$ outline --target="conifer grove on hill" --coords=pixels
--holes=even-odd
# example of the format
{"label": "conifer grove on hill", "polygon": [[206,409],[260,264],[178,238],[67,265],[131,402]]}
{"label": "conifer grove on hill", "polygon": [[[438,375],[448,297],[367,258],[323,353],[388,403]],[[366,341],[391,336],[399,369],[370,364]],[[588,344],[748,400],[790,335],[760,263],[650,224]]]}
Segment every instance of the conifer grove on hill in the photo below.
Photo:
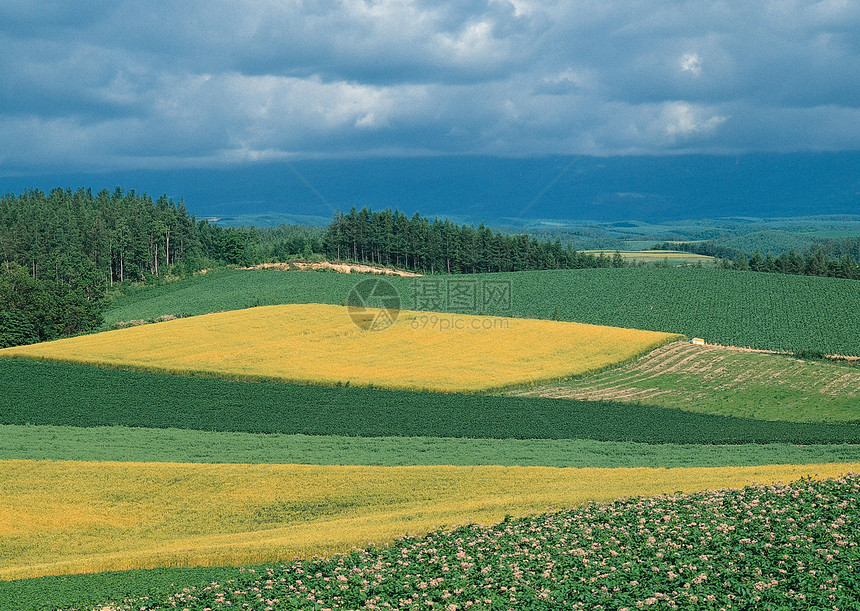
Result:
{"label": "conifer grove on hill", "polygon": [[431,220],[416,213],[410,218],[401,212],[388,209],[378,212],[366,209],[358,210],[354,208],[347,214],[337,213],[325,233],[324,242],[327,256],[340,260],[344,258],[363,262],[409,268],[431,273],[473,273],[597,267],[623,267],[622,257],[599,257],[579,252],[569,245],[563,245],[560,239],[542,241],[526,234],[512,235],[494,231],[482,224],[476,228],[438,219]]}

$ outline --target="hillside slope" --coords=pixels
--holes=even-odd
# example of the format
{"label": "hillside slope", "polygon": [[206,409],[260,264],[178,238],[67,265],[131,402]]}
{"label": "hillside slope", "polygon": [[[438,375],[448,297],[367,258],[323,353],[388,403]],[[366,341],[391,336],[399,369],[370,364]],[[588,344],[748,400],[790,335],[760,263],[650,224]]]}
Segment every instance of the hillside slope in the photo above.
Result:
{"label": "hillside slope", "polygon": [[[567,270],[386,279],[399,294],[403,309],[429,309],[476,314],[561,320],[681,334],[705,338],[708,343],[786,351],[860,356],[860,282],[842,279],[701,269],[634,268]],[[265,305],[300,303],[344,304],[352,288],[361,280],[360,276],[331,273],[226,270],[161,286],[144,289],[118,299],[106,314],[106,325],[132,320],[153,319],[163,315],[193,315]],[[449,290],[465,287],[476,294],[475,302],[466,308],[449,297]],[[510,299],[482,303],[481,297],[501,287]],[[431,289],[438,297],[431,308],[421,307]]]}

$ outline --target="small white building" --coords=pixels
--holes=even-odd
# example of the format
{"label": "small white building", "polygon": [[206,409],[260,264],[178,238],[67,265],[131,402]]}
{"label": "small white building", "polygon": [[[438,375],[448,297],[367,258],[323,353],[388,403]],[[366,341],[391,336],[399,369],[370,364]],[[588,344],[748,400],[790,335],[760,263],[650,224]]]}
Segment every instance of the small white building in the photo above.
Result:
{"label": "small white building", "polygon": [[701,338],[694,338],[696,337],[692,338],[691,343],[697,345],[705,345],[705,340]]}

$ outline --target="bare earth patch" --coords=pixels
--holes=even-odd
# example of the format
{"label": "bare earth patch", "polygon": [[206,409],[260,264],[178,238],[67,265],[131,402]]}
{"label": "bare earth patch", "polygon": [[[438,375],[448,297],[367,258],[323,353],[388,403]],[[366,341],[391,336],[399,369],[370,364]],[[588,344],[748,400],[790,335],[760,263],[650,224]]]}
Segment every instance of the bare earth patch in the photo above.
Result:
{"label": "bare earth patch", "polygon": [[283,271],[310,271],[331,270],[340,273],[371,273],[383,275],[407,277],[421,277],[423,274],[377,266],[358,264],[336,263],[326,261],[324,262],[289,262],[267,263],[241,268],[245,270],[268,269]]}
{"label": "bare earth patch", "polygon": [[151,320],[137,319],[136,320],[122,321],[115,323],[111,326],[111,329],[119,329],[149,324],[153,323],[164,322],[177,319],[178,316],[171,314],[166,314]]}

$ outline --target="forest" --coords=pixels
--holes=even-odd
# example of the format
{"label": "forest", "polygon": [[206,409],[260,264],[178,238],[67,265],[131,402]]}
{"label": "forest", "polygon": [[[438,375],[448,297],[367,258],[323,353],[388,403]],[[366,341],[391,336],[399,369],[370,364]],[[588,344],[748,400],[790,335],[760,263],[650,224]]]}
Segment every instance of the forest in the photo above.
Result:
{"label": "forest", "polygon": [[201,268],[210,260],[243,264],[248,242],[253,236],[249,232],[218,227],[203,221],[197,223],[182,204],[162,196],[155,202],[147,195],[117,188],[113,193],[105,190],[95,195],[89,190],[53,190],[48,194],[37,190],[27,191],[18,196],[6,195],[0,201],[0,347],[47,340],[88,331],[98,326],[111,288],[128,282],[151,282],[169,274],[182,275]]}

